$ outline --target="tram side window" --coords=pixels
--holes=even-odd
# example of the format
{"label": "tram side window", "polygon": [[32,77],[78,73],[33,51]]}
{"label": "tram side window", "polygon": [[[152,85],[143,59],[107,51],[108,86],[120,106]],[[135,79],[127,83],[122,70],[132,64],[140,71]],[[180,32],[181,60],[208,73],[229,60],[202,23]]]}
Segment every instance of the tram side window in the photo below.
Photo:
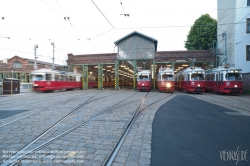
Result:
{"label": "tram side window", "polygon": [[61,75],[61,81],[62,81],[66,80],[65,75]]}
{"label": "tram side window", "polygon": [[43,76],[41,75],[34,75],[33,77],[33,81],[38,81],[43,80]]}
{"label": "tram side window", "polygon": [[211,74],[206,74],[206,78],[205,79],[206,81],[210,81],[211,79]]}
{"label": "tram side window", "polygon": [[223,81],[223,73],[221,73],[220,80],[221,81]]}
{"label": "tram side window", "polygon": [[190,79],[190,74],[187,74],[187,81],[191,80]]}
{"label": "tram side window", "polygon": [[61,81],[62,79],[62,75],[58,75],[58,81]]}
{"label": "tram side window", "polygon": [[72,81],[76,81],[76,77],[72,76]]}
{"label": "tram side window", "polygon": [[52,77],[51,78],[51,74],[46,74],[46,80],[49,81],[50,81]]}
{"label": "tram side window", "polygon": [[191,76],[191,80],[204,80],[204,75],[202,74],[192,74]]}
{"label": "tram side window", "polygon": [[215,79],[215,74],[213,72],[211,75],[211,80],[214,81]]}

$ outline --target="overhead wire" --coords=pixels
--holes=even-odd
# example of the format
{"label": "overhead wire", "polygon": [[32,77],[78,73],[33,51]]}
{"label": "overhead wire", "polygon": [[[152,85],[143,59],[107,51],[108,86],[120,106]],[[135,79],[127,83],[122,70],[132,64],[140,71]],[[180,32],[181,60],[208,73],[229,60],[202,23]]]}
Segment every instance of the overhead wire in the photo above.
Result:
{"label": "overhead wire", "polygon": [[[59,6],[65,15],[66,16],[67,16],[67,15],[58,1],[59,0],[56,0]],[[73,27],[73,26],[70,20],[68,19],[70,18],[67,19],[72,27]],[[67,17],[64,17],[64,19],[67,18]]]}
{"label": "overhead wire", "polygon": [[45,2],[42,0],[41,1],[53,11],[58,15],[59,15],[60,18],[62,18],[64,17],[51,7]]}
{"label": "overhead wire", "polygon": [[124,16],[128,25],[128,28],[130,28],[130,25],[127,19],[125,18],[128,17],[130,16],[128,15],[130,14],[126,13],[125,9],[121,0],[119,0],[119,1],[121,5],[123,10],[123,14],[120,15],[124,15]]}
{"label": "overhead wire", "polygon": [[240,22],[243,20],[247,17],[250,16],[250,13],[248,14],[239,21],[236,23],[235,22],[233,26],[232,26],[227,30],[225,31],[228,31],[237,24],[242,23],[247,23],[245,22]]}
{"label": "overhead wire", "polygon": [[107,18],[103,13],[93,1],[94,0],[91,0],[92,2],[103,16],[113,28],[114,30],[115,28]]}

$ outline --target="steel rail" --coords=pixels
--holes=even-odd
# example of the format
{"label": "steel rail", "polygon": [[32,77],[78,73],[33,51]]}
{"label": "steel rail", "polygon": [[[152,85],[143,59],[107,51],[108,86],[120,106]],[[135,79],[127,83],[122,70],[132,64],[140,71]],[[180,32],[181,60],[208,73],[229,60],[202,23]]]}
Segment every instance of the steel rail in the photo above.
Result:
{"label": "steel rail", "polygon": [[[40,113],[40,110],[37,111],[39,112],[32,113],[23,117],[19,118],[9,122],[2,125],[0,125],[0,128],[13,123],[23,119],[39,113]],[[51,105],[47,106],[41,109],[45,109],[53,106],[56,104],[59,104],[57,105],[69,102],[76,98],[77,98],[83,95],[87,95],[86,94],[83,94],[79,95],[70,99],[69,99],[62,101],[54,103]],[[34,109],[33,107],[32,109]]]}
{"label": "steel rail", "polygon": [[221,96],[217,94],[211,93],[208,94],[212,95],[216,95],[216,99],[217,98],[225,99],[222,97],[226,97],[230,99],[231,100],[236,100],[241,102],[244,103],[250,104],[250,102],[244,101],[245,100],[241,100],[238,98],[234,98],[237,96],[230,95],[230,94],[226,96]]}
{"label": "steel rail", "polygon": [[[72,114],[72,111],[56,123],[48,129],[43,133],[39,135],[36,139],[33,140],[22,148],[1,164],[1,166],[7,166],[11,165],[12,166],[18,163],[21,159],[30,154],[44,147],[63,136],[67,134],[81,126],[81,125],[86,124],[94,120],[99,116],[106,112],[113,110],[115,106],[126,100],[137,93],[139,92],[137,92],[132,95],[124,99],[113,106],[104,110],[89,118],[89,119],[79,123],[62,133],[54,137],[42,144],[36,147],[31,150],[27,151],[26,150],[43,136],[53,129],[58,123],[64,120],[61,120],[67,118],[67,116]],[[82,106],[93,101],[109,96],[111,96],[109,95],[95,99],[90,101],[91,98],[98,94],[98,93],[93,96],[87,101],[86,101],[82,104],[73,110],[74,112]],[[119,92],[119,93],[123,93],[124,92]],[[118,93],[114,93],[117,94],[119,94]],[[114,94],[110,94],[112,95]]]}
{"label": "steel rail", "polygon": [[231,105],[226,103],[220,102],[217,100],[213,100],[209,98],[205,97],[200,97],[200,96],[196,98],[200,99],[204,99],[207,100],[205,99],[212,101],[216,103],[218,103],[232,107],[243,110],[244,111],[249,112],[249,110],[235,106],[236,105]]}
{"label": "steel rail", "polygon": [[111,166],[121,146],[129,132],[132,126],[136,120],[141,114],[144,110],[145,110],[150,106],[158,102],[171,96],[174,93],[172,93],[168,96],[163,98],[148,105],[143,108],[141,108],[146,98],[143,98],[143,100],[140,105],[131,118],[127,124],[116,144],[114,146],[110,153],[102,165],[103,166]]}

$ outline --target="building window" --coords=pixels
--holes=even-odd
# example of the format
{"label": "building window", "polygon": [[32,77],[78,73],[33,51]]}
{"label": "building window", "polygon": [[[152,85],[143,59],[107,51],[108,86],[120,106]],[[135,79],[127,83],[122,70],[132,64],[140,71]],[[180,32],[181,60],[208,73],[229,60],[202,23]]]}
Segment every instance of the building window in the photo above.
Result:
{"label": "building window", "polygon": [[22,68],[22,64],[18,61],[14,61],[16,62],[13,62],[13,68]]}
{"label": "building window", "polygon": [[247,0],[247,6],[250,6],[250,0]]}
{"label": "building window", "polygon": [[246,23],[246,32],[249,33],[250,33],[250,18],[247,18]]}
{"label": "building window", "polygon": [[246,46],[246,60],[249,61],[250,61],[250,45]]}

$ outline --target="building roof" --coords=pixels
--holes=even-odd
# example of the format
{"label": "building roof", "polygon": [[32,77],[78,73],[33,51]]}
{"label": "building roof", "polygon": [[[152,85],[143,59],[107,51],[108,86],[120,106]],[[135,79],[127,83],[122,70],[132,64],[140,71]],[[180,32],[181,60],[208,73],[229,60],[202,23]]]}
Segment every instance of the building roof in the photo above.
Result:
{"label": "building roof", "polygon": [[[37,65],[38,64],[51,65],[52,67],[53,63],[51,63],[42,61],[36,60]],[[28,60],[29,62],[33,62],[34,64],[35,60],[32,59],[22,58]],[[54,66],[62,66],[64,65],[54,64]]]}
{"label": "building roof", "polygon": [[153,42],[155,46],[155,51],[157,51],[157,45],[158,41],[157,40],[153,38],[143,34],[136,31],[133,32],[129,34],[114,42],[115,45],[117,45],[121,42],[132,36],[138,35],[139,36]]}

